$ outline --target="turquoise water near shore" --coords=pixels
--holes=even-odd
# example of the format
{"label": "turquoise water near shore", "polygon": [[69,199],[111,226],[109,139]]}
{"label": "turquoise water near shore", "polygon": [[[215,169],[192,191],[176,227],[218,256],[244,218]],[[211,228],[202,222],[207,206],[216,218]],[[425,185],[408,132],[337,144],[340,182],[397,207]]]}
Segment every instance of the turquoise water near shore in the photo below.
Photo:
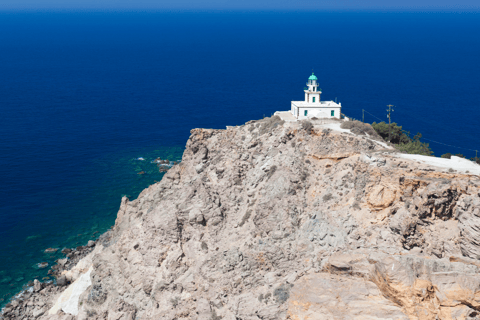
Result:
{"label": "turquoise water near shore", "polygon": [[362,109],[367,109],[366,122],[386,120],[386,104],[396,105],[392,119],[413,133],[421,132],[425,138],[443,143],[430,145],[437,156],[447,152],[460,153],[472,158],[478,148],[477,119],[480,114],[480,62],[480,20],[477,13],[273,12],[0,12],[0,301],[0,306],[30,280],[47,276],[47,268],[38,270],[38,262],[52,263],[60,254],[44,254],[48,247],[72,247],[84,244],[113,225],[122,195],[127,195],[133,199],[147,186],[161,179],[162,175],[150,161],[158,157],[178,161],[192,128],[223,128],[268,116],[276,111],[290,109],[290,101],[303,99],[305,83],[313,68],[323,90],[322,100],[339,100],[347,116],[362,119]]}
{"label": "turquoise water near shore", "polygon": [[[57,258],[64,258],[60,251],[64,247],[71,248],[83,245],[89,240],[97,238],[114,224],[121,197],[124,195],[133,201],[144,188],[154,183],[160,181],[164,173],[159,172],[157,164],[151,162],[157,158],[180,161],[184,146],[172,147],[144,146],[136,148],[118,150],[87,161],[75,169],[81,172],[77,180],[72,180],[62,186],[62,190],[46,198],[41,195],[35,199],[35,213],[11,221],[9,230],[16,238],[5,241],[0,261],[0,301],[5,302],[31,280],[37,278],[45,281],[52,280],[46,273]],[[18,212],[28,209],[22,203],[9,207]],[[46,248],[59,248],[56,253],[44,253]],[[40,262],[46,262],[50,265],[45,268],[38,268]],[[145,160],[138,160],[141,156]]]}

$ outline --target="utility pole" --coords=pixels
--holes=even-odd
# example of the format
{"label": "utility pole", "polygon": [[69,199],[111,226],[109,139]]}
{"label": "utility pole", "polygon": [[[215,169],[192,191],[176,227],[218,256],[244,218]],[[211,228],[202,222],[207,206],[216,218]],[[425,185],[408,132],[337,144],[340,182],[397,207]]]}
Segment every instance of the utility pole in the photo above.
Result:
{"label": "utility pole", "polygon": [[389,120],[389,142],[391,142],[391,112],[395,111],[391,108],[395,106],[390,104],[386,106],[389,108],[387,110],[388,114],[387,116]]}
{"label": "utility pole", "polygon": [[365,122],[364,119],[364,111],[366,110],[362,109],[362,122],[364,123]]}

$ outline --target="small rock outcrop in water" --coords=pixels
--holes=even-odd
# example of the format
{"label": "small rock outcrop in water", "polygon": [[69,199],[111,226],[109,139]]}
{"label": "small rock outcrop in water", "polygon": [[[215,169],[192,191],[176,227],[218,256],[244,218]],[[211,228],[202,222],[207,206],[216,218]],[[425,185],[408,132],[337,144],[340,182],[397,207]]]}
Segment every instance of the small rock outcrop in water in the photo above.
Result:
{"label": "small rock outcrop in water", "polygon": [[[320,119],[303,126],[301,122],[285,123],[274,117],[223,130],[192,129],[181,163],[172,167],[161,181],[144,190],[134,202],[123,197],[114,228],[98,240],[93,250],[69,269],[58,273],[57,287],[34,283],[33,304],[10,303],[5,319],[15,319],[10,314],[17,311],[18,319],[369,319],[477,319],[480,313],[480,178],[474,175],[454,173],[396,156],[395,151],[367,137],[329,129]],[[35,304],[37,294],[43,295],[41,306]]]}
{"label": "small rock outcrop in water", "polygon": [[[79,247],[75,249],[63,249],[62,253],[66,254],[68,258],[59,259],[56,264],[49,270],[49,274],[56,277],[56,285],[53,281],[41,282],[36,279],[28,284],[29,288],[18,295],[17,298],[3,308],[0,319],[37,319],[46,313],[51,307],[53,300],[63,289],[62,287],[70,283],[66,276],[64,274],[72,275],[71,270],[78,266],[78,262],[87,256],[92,250],[92,248],[86,247]],[[107,231],[98,241],[107,238],[109,233]]]}

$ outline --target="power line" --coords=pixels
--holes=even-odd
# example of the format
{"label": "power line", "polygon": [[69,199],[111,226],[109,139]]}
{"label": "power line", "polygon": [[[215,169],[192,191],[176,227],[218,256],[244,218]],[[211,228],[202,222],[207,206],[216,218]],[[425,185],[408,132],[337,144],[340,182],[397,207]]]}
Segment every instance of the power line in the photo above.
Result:
{"label": "power line", "polygon": [[458,135],[463,134],[458,131],[441,124],[434,122],[425,120],[425,119],[418,117],[414,118],[417,120],[423,121],[422,122],[437,126],[437,128],[441,128],[439,129],[450,131],[450,132]]}
{"label": "power line", "polygon": [[478,151],[476,150],[463,147],[455,146],[451,145],[436,141],[432,140],[422,137],[421,139],[428,140],[428,141],[440,144],[451,147],[463,149],[471,151]]}
{"label": "power line", "polygon": [[[415,117],[415,119],[431,125],[433,125],[440,129],[445,130],[445,129],[457,135],[465,135],[458,131],[448,127],[435,122],[425,120],[425,119],[419,117]],[[380,118],[363,109],[363,111],[369,114],[379,120],[387,122],[386,121],[386,120]],[[466,148],[466,149],[471,150],[471,149]],[[474,137],[469,137],[472,138]]]}
{"label": "power line", "polygon": [[[447,144],[433,140],[425,138],[422,136],[421,140],[422,139],[435,143],[451,147],[461,149],[472,151],[475,151],[477,155],[478,151],[478,150],[461,147]],[[363,111],[369,114],[377,119],[381,121],[386,121],[382,119],[367,111],[363,109]],[[419,120],[423,121],[427,123],[431,123],[422,119]],[[420,118],[415,118],[418,119]]]}
{"label": "power line", "polygon": [[385,120],[378,117],[365,110],[363,111],[369,114],[377,119],[381,121],[385,121]]}

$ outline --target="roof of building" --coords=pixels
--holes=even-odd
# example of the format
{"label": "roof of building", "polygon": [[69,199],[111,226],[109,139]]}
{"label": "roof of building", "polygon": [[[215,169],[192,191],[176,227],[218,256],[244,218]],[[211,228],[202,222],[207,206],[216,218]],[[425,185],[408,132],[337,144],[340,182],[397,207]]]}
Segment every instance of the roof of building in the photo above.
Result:
{"label": "roof of building", "polygon": [[307,79],[310,80],[318,80],[318,79],[314,74],[312,71],[312,75]]}

